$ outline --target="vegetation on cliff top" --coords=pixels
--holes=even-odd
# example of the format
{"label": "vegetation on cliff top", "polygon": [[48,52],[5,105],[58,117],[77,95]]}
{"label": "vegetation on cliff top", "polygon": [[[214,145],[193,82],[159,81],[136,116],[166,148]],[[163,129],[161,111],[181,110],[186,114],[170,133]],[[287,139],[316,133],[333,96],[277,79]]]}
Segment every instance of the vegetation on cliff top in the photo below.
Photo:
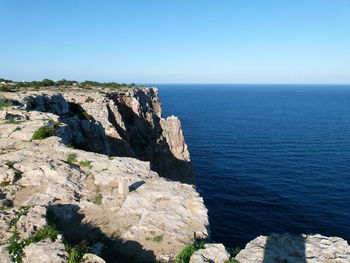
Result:
{"label": "vegetation on cliff top", "polygon": [[82,82],[80,82],[73,80],[68,80],[64,79],[55,81],[48,79],[44,79],[41,81],[27,81],[17,82],[0,78],[0,92],[15,92],[22,88],[30,88],[37,89],[45,87],[50,88],[69,88],[71,87],[85,89],[97,88],[120,89],[126,89],[130,88],[137,87],[137,85],[133,83],[129,84],[113,82],[100,82],[87,80]]}

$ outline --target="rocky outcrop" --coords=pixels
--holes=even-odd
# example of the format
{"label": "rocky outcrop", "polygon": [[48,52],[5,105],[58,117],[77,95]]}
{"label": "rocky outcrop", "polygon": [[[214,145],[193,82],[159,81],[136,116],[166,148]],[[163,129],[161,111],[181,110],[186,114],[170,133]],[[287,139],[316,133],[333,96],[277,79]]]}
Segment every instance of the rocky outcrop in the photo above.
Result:
{"label": "rocky outcrop", "polygon": [[194,180],[191,165],[190,158],[181,128],[181,124],[178,118],[172,116],[165,119],[161,118],[161,106],[156,88],[136,88],[123,92],[111,92],[104,94],[88,91],[56,93],[47,91],[44,96],[37,93],[13,98],[26,101],[25,106],[28,109],[52,113],[58,116],[59,121],[67,124],[65,128],[59,135],[66,144],[72,145],[77,148],[113,156],[134,157],[151,163],[151,168],[161,176],[170,179],[193,184]]}
{"label": "rocky outcrop", "polygon": [[95,255],[95,254],[88,253],[84,255],[83,258],[82,262],[85,263],[105,263],[105,261],[101,258]]}
{"label": "rocky outcrop", "polygon": [[[80,259],[86,263],[121,262],[172,262],[181,250],[196,239],[209,239],[208,216],[203,201],[192,184],[194,180],[189,155],[179,119],[173,116],[163,119],[156,88],[135,88],[121,92],[98,92],[75,90],[64,90],[61,95],[50,90],[7,94],[10,99],[20,101],[17,106],[0,109],[0,262],[8,263],[19,262],[66,262],[71,255],[73,247],[86,246],[90,247]],[[261,236],[249,243],[234,259],[242,263],[322,263],[341,263],[350,262],[350,248],[347,242],[340,238],[317,235],[274,235]],[[224,262],[230,258],[222,244],[208,244],[192,255],[191,262]],[[33,140],[32,135],[45,126],[50,132],[41,140]]]}
{"label": "rocky outcrop", "polygon": [[213,262],[218,263],[224,263],[230,259],[230,255],[226,250],[223,244],[206,244],[204,248],[194,252],[190,259],[190,263],[209,263]]}
{"label": "rocky outcrop", "polygon": [[61,240],[53,241],[48,240],[44,240],[36,243],[33,243],[25,247],[24,250],[23,263],[34,263],[32,262],[41,263],[66,263],[68,258],[68,254],[65,250],[65,248]]}
{"label": "rocky outcrop", "polygon": [[[114,108],[110,107],[116,114],[121,112],[117,105],[118,95],[113,100],[96,94],[95,99],[104,101],[93,105],[81,112],[85,102],[78,108],[72,107],[73,94],[40,96],[31,94],[10,94],[20,100],[26,98],[26,110],[18,107],[8,108],[0,111],[0,185],[0,237],[1,247],[0,260],[5,262],[10,258],[12,263],[14,256],[8,253],[8,248],[15,232],[18,243],[33,238],[39,230],[48,226],[47,210],[53,214],[55,219],[54,225],[69,243],[78,244],[83,241],[89,244],[96,256],[89,255],[84,258],[86,262],[152,262],[161,259],[173,260],[184,246],[191,243],[194,237],[208,238],[208,221],[207,212],[202,199],[192,185],[161,178],[155,171],[154,166],[159,160],[154,159],[152,163],[135,158],[101,154],[96,152],[113,151],[113,147],[108,144],[112,133],[107,131],[107,125],[112,130],[116,128],[108,121],[108,115],[96,115],[88,121],[79,114],[89,111],[88,116],[92,115],[99,105],[108,112],[106,104],[113,104]],[[133,111],[139,110],[138,115],[143,114],[150,126],[159,128],[149,128],[150,132],[160,132],[163,142],[156,142],[150,149],[159,152],[166,144],[175,159],[188,158],[188,154],[178,120],[172,117],[169,121],[159,118],[161,108],[153,106],[147,111],[140,110],[151,102],[143,101],[141,92],[136,99],[125,102]],[[44,239],[25,246],[22,253],[23,262],[65,262],[67,255],[61,240]],[[129,127],[128,136],[120,139],[136,158],[143,148],[132,148],[134,135],[144,124],[134,124],[135,128]],[[31,140],[33,133],[43,126],[51,127],[58,134],[41,140]],[[73,137],[77,146],[80,139],[89,141],[87,148],[94,151],[86,151],[72,148],[68,140]],[[173,134],[161,135],[164,131],[161,127],[163,121],[167,122],[165,129],[177,127]],[[113,119],[125,124],[126,117],[124,113]],[[171,167],[171,161],[164,160],[165,167]],[[76,96],[76,100],[81,100],[83,96]],[[40,253],[43,259],[36,259]],[[95,141],[102,138],[102,143]],[[178,147],[176,141],[183,145]],[[96,257],[101,254],[103,259]]]}
{"label": "rocky outcrop", "polygon": [[341,238],[335,237],[326,237],[318,234],[316,235],[303,235],[277,234],[273,234],[269,236],[260,236],[247,244],[245,248],[234,258],[241,263],[322,263],[346,263],[350,262],[350,247],[347,242]]}

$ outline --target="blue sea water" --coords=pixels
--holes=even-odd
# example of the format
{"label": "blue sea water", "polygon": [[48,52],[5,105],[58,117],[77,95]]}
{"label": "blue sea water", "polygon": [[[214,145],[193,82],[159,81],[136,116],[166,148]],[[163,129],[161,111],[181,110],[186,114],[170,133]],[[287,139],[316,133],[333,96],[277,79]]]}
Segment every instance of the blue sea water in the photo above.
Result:
{"label": "blue sea water", "polygon": [[330,236],[338,236],[350,241],[350,86],[255,85],[168,85],[157,85],[163,108],[163,116],[176,115],[180,117],[193,164],[198,190],[203,197],[208,209],[213,240],[232,247],[238,246],[242,247],[257,236],[274,232],[281,233],[318,233]]}

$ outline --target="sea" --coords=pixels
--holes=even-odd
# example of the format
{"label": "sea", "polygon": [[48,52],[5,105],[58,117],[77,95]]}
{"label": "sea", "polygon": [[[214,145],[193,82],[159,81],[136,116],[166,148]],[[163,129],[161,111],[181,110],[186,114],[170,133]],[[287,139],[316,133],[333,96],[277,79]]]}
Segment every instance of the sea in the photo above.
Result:
{"label": "sea", "polygon": [[163,117],[174,115],[179,116],[189,149],[196,180],[196,187],[203,198],[209,211],[210,228],[213,241],[223,243],[229,247],[243,247],[256,236],[274,233],[312,234],[317,233],[328,236],[338,236],[350,241],[350,85],[227,85],[152,84],[158,88],[163,108]]}

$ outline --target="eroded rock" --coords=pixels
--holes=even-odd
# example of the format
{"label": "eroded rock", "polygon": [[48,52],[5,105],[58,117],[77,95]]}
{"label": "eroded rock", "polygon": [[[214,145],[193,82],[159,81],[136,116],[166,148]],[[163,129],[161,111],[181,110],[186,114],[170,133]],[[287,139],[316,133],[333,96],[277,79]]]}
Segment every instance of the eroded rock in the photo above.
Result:
{"label": "eroded rock", "polygon": [[24,248],[24,252],[23,263],[49,263],[47,262],[54,263],[66,263],[68,258],[68,254],[65,250],[63,243],[59,240],[55,241],[44,240],[39,242],[30,244]]}
{"label": "eroded rock", "polygon": [[282,262],[305,263],[345,263],[350,262],[350,247],[344,239],[336,237],[326,237],[318,234],[316,235],[298,235],[298,236],[287,234],[273,234],[269,236],[260,236],[247,244],[245,248],[234,258],[241,263],[278,263]]}
{"label": "eroded rock", "polygon": [[[116,126],[111,124],[110,112],[105,108],[107,104],[115,115],[114,121],[120,122],[119,136],[136,155],[131,145],[134,137],[146,125],[148,131],[157,132],[151,134],[152,151],[158,147],[163,147],[166,140],[159,127],[161,107],[154,107],[158,103],[154,98],[149,100],[146,94],[155,90],[150,89],[146,92],[136,90],[135,99],[129,98],[133,93],[127,93],[123,103],[118,94],[113,99],[97,94],[91,97],[95,101],[85,102],[86,94],[79,96],[72,94],[54,97],[54,93],[36,103],[37,95],[33,95],[30,101],[33,110],[39,104],[38,108],[46,112],[6,108],[6,112],[15,112],[26,117],[12,123],[5,121],[5,113],[0,121],[2,128],[0,132],[0,167],[2,174],[1,200],[5,203],[13,204],[16,208],[0,211],[0,237],[2,242],[6,243],[13,233],[10,222],[16,219],[16,211],[22,206],[29,206],[27,213],[18,218],[17,225],[18,235],[23,239],[33,236],[37,230],[47,225],[45,218],[45,208],[49,207],[56,217],[57,225],[67,239],[76,242],[86,240],[92,244],[99,241],[109,243],[105,248],[112,258],[114,254],[122,255],[126,258],[132,258],[133,262],[155,261],[165,255],[174,258],[184,246],[192,242],[196,233],[202,233],[204,238],[208,236],[208,222],[207,211],[201,198],[193,186],[167,180],[161,177],[152,169],[153,163],[129,157],[111,157],[101,154],[67,147],[67,139],[77,134],[90,143],[87,148],[100,146],[107,151],[114,151],[106,146],[106,140],[101,144],[96,144],[102,137],[91,137],[86,132],[96,132],[89,125],[99,127],[106,133],[95,136],[109,136],[106,129],[117,131]],[[62,252],[55,242],[51,243],[46,240],[26,247],[25,261],[29,262],[46,245],[51,249],[53,254]],[[56,131],[58,136],[53,136],[40,140],[30,140],[34,132],[41,126],[52,126]],[[120,111],[122,103],[133,112],[132,116],[136,118],[133,126],[125,113]],[[94,117],[90,120],[81,120],[78,112],[89,103],[87,114]],[[75,113],[71,115],[71,103],[78,103],[78,100],[83,100]],[[159,132],[160,144],[153,144],[153,135]],[[19,101],[22,95],[10,94],[16,96]],[[55,101],[54,106],[50,105],[51,99]],[[69,103],[60,102],[63,99]],[[124,128],[126,133],[121,135]]]}
{"label": "eroded rock", "polygon": [[206,244],[204,248],[194,252],[190,259],[190,263],[224,263],[229,260],[230,256],[230,255],[226,250],[223,244]]}
{"label": "eroded rock", "polygon": [[88,253],[83,256],[83,261],[81,262],[86,263],[105,263],[105,261],[103,259],[96,255],[94,254]]}

